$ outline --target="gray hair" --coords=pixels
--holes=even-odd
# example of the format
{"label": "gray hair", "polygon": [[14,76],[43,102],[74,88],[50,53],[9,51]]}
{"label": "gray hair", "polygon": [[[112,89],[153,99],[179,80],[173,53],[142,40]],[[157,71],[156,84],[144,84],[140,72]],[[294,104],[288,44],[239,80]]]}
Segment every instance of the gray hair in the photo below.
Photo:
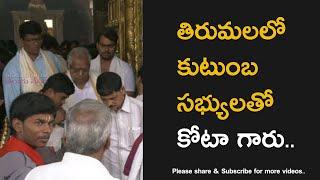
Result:
{"label": "gray hair", "polygon": [[91,154],[97,152],[103,146],[104,146],[109,136],[112,122],[112,117],[110,109],[106,106],[96,100],[90,99],[85,99],[72,107],[67,114],[66,119],[66,151],[86,155]]}
{"label": "gray hair", "polygon": [[89,64],[91,60],[91,56],[89,52],[86,48],[82,47],[75,47],[77,48],[73,48],[69,53],[67,57],[68,68],[72,62],[72,58],[74,55],[83,56],[83,55],[88,57]]}

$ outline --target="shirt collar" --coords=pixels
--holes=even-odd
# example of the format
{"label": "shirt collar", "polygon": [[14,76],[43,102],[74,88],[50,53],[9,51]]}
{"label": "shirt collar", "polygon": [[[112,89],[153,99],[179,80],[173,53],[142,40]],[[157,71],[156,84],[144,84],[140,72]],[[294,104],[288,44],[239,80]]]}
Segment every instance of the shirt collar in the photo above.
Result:
{"label": "shirt collar", "polygon": [[74,162],[75,160],[79,162],[80,160],[80,162],[93,163],[100,163],[100,161],[92,157],[84,155],[74,153],[70,152],[65,152],[62,160],[64,162],[70,162],[68,161]]}
{"label": "shirt collar", "polygon": [[90,81],[91,80],[87,81],[83,88],[83,89],[78,88],[75,84],[74,82],[74,85],[77,91],[82,91],[91,87],[91,85]]}
{"label": "shirt collar", "polygon": [[39,53],[35,60],[34,61],[34,62],[43,60],[42,54],[41,54],[39,50]]}
{"label": "shirt collar", "polygon": [[63,161],[67,161],[71,159],[72,160],[73,158],[82,159],[88,159],[93,160],[95,160],[93,161],[98,160],[94,158],[89,156],[78,154],[70,152],[65,152],[63,159]]}
{"label": "shirt collar", "polygon": [[[98,159],[88,156],[70,152],[65,152],[62,161],[62,163],[66,163],[74,165],[75,167],[78,166],[85,167],[89,171],[93,171],[101,173],[102,172],[105,174],[103,175],[107,177],[111,176],[107,169],[105,167]],[[94,173],[93,176],[94,178]]]}
{"label": "shirt collar", "polygon": [[67,74],[67,75],[73,83],[75,87],[75,90],[79,90],[79,91],[90,88],[91,87],[90,76],[89,74],[89,79],[86,83],[83,89],[78,88],[71,77],[69,69],[66,74]]}
{"label": "shirt collar", "polygon": [[[111,67],[115,66],[116,61],[117,59],[115,58],[117,58],[115,54],[111,60],[109,71],[111,68]],[[101,56],[99,55],[97,56],[99,67],[100,69],[101,60]]]}
{"label": "shirt collar", "polygon": [[122,111],[129,113],[131,112],[130,105],[130,103],[129,96],[125,95],[125,98],[123,104],[121,108],[121,112]]}

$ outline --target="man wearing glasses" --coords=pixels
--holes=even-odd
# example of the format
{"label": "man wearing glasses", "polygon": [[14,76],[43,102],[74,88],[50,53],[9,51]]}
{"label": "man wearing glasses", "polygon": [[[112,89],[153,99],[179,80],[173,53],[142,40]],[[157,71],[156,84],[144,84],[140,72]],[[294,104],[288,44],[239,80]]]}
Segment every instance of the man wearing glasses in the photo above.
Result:
{"label": "man wearing glasses", "polygon": [[99,53],[99,54],[96,58],[91,61],[91,69],[89,69],[97,75],[97,76],[105,72],[113,72],[118,74],[121,78],[127,95],[132,96],[134,96],[135,89],[135,85],[134,74],[131,66],[126,62],[122,60],[115,55],[118,36],[116,32],[113,28],[108,27],[103,33],[99,35],[96,44],[97,49]]}
{"label": "man wearing glasses", "polygon": [[48,77],[56,73],[61,72],[61,66],[58,57],[48,51],[45,51],[40,48],[42,43],[42,30],[40,24],[34,21],[28,21],[23,23],[19,27],[19,34],[21,39],[22,47],[17,53],[9,62],[6,66],[3,72],[3,84],[5,103],[7,114],[9,114],[9,109],[12,102],[16,97],[23,93],[30,92],[39,92],[43,87],[44,83]]}

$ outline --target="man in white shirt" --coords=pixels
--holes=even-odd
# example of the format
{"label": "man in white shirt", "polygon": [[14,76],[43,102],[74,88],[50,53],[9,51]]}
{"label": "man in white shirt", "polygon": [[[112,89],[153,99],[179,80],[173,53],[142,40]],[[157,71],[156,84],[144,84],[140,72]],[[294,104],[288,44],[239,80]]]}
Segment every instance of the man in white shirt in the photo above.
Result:
{"label": "man in white shirt", "polygon": [[80,180],[86,180],[90,179],[97,180],[112,180],[114,179],[100,161],[102,158],[104,152],[109,146],[110,129],[112,121],[110,110],[101,103],[95,100],[87,99],[78,103],[73,107],[70,110],[67,115],[66,148],[66,152],[61,162],[54,163],[34,168],[26,177],[26,180],[69,180],[73,179]]}
{"label": "man in white shirt", "polygon": [[66,111],[79,101],[86,99],[92,99],[99,100],[98,95],[96,91],[96,76],[92,73],[90,73],[90,61],[91,57],[87,49],[83,47],[77,47],[73,49],[69,52],[68,59],[68,70],[66,74],[67,74],[74,84],[75,88],[75,92],[67,98],[63,107]]}
{"label": "man in white shirt", "polygon": [[121,77],[123,86],[124,86],[126,93],[130,96],[134,96],[135,88],[135,78],[132,67],[126,62],[120,59],[115,55],[118,36],[116,32],[113,28],[106,28],[106,29],[103,33],[99,35],[96,44],[97,49],[99,53],[99,54],[96,58],[91,61],[91,69],[89,69],[97,75],[97,76],[104,72],[115,72]]}
{"label": "man in white shirt", "polygon": [[128,178],[123,173],[125,163],[135,140],[142,132],[143,124],[143,106],[142,102],[126,95],[120,76],[118,74],[111,72],[105,72],[100,75],[97,80],[97,90],[103,103],[110,108],[113,112],[113,122],[111,130],[110,143],[110,147],[105,153],[102,161],[109,171],[112,176],[118,178],[122,180],[126,180]]}

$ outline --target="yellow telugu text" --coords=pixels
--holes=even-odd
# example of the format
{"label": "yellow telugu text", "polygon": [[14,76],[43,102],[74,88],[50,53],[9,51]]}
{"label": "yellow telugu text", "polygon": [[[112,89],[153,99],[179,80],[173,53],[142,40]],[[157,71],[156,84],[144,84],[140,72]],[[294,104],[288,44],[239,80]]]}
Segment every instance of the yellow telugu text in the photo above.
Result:
{"label": "yellow telugu text", "polygon": [[226,120],[230,115],[229,111],[238,112],[245,111],[243,110],[247,109],[252,112],[257,112],[261,111],[265,107],[270,107],[274,104],[274,100],[272,95],[273,93],[271,89],[268,89],[263,92],[254,92],[251,96],[251,100],[247,101],[242,98],[233,98],[228,102],[221,102],[210,94],[209,95],[196,98],[195,100],[190,97],[190,93],[186,93],[181,97],[176,98],[180,101],[177,105],[177,112],[190,112],[194,110],[202,115],[208,112],[215,113],[218,119],[222,120]]}
{"label": "yellow telugu text", "polygon": [[200,64],[200,65],[196,62],[191,62],[191,66],[190,63],[190,58],[187,58],[182,61],[183,60],[178,60],[177,73],[181,76],[194,76],[198,74],[199,73],[204,76],[221,76],[226,73],[227,75],[231,76],[235,76],[239,74],[240,73],[244,76],[253,76],[257,74],[258,72],[258,65],[254,62],[243,62],[240,64],[237,62],[230,62],[225,65],[225,64],[221,62],[217,62],[217,63],[213,61],[208,62],[207,58],[203,56],[203,60]]}
{"label": "yellow telugu text", "polygon": [[188,40],[194,37],[200,40],[213,40],[217,38],[220,40],[238,40],[242,37],[247,40],[253,40],[259,37],[265,40],[270,40],[276,37],[277,34],[282,35],[285,33],[286,27],[284,23],[285,19],[283,17],[279,17],[275,20],[271,20],[267,21],[266,25],[259,28],[255,26],[244,26],[242,29],[238,26],[231,26],[231,21],[226,22],[224,25],[218,24],[218,28],[209,24],[209,22],[204,22],[202,25],[196,24],[195,31],[189,22],[184,22],[180,23],[180,29],[178,29],[177,34],[178,38],[182,40]]}

